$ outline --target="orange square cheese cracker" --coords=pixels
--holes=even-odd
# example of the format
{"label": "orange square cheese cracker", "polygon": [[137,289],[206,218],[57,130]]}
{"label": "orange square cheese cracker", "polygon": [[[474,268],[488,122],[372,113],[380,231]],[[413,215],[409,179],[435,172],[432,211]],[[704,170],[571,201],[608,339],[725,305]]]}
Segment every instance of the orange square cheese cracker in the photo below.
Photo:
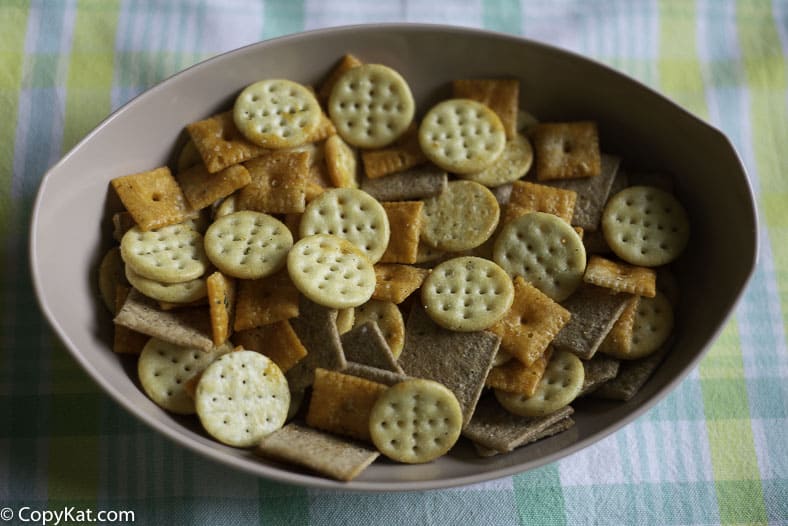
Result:
{"label": "orange square cheese cracker", "polygon": [[329,176],[328,170],[324,156],[313,156],[306,175],[305,182],[305,200],[307,204],[320,195],[328,188],[332,186]]}
{"label": "orange square cheese cracker", "polygon": [[504,209],[503,225],[527,213],[534,212],[550,213],[564,219],[567,223],[571,223],[577,196],[576,192],[533,183],[526,181],[518,180],[513,183],[509,200]]}
{"label": "orange square cheese cracker", "polygon": [[206,279],[207,294],[211,321],[213,343],[217,346],[224,344],[228,338],[231,332],[233,315],[235,309],[236,283],[234,279],[225,276],[220,272],[216,271]]}
{"label": "orange square cheese cracker", "polygon": [[632,346],[632,338],[635,321],[640,300],[640,296],[632,296],[628,301],[621,314],[612,327],[600,345],[599,351],[606,354],[617,357],[625,357],[630,353]]}
{"label": "orange square cheese cracker", "polygon": [[182,222],[188,217],[189,211],[182,191],[177,182],[167,167],[161,167],[153,170],[119,177],[112,179],[111,183],[123,204],[141,230],[146,231]]}
{"label": "orange square cheese cracker", "polygon": [[394,144],[386,148],[362,151],[361,155],[365,173],[368,178],[373,179],[406,170],[428,161],[421,148],[418,137],[418,128],[413,123]]}
{"label": "orange square cheese cracker", "polygon": [[517,131],[517,117],[519,106],[519,81],[515,79],[462,79],[453,81],[452,85],[454,98],[467,98],[480,102],[493,110],[499,117],[504,127],[507,139],[513,138]]}
{"label": "orange square cheese cracker", "polygon": [[322,103],[326,103],[337,80],[347,71],[362,64],[362,63],[358,58],[351,54],[346,54],[332,69],[319,87],[317,93],[318,100]]}
{"label": "orange square cheese cracker", "polygon": [[305,207],[305,188],[309,172],[310,153],[303,151],[289,152],[285,151],[276,151],[244,163],[251,177],[251,182],[239,191],[237,199],[237,207],[242,210],[252,210],[270,214],[303,212]]}
{"label": "orange square cheese cracker", "polygon": [[538,358],[528,367],[520,361],[515,359],[510,360],[504,364],[493,367],[488,374],[485,384],[485,386],[509,392],[520,393],[530,397],[534,395],[538,384],[544,373],[551,354],[551,349],[549,346],[544,354]]}
{"label": "orange square cheese cracker", "polygon": [[212,174],[207,170],[203,164],[197,164],[177,174],[176,178],[191,208],[195,210],[206,208],[218,200],[226,197],[249,183],[251,179],[248,170],[241,165],[234,165]]}
{"label": "orange square cheese cracker", "polygon": [[234,323],[234,330],[239,331],[261,326],[296,317],[299,313],[298,300],[298,291],[291,281],[287,272],[283,270],[273,275],[254,280],[239,280],[238,285],[238,291]]}
{"label": "orange square cheese cracker", "polygon": [[614,292],[622,292],[652,298],[656,295],[656,273],[653,269],[612,261],[593,254],[588,263],[583,278],[584,282],[610,289]]}
{"label": "orange square cheese cracker", "polygon": [[232,338],[234,343],[248,350],[253,350],[268,356],[285,373],[307,355],[306,349],[287,320],[283,320],[275,323],[238,332]]}
{"label": "orange square cheese cracker", "polygon": [[189,124],[185,126],[208,171],[214,173],[230,166],[250,160],[269,151],[248,141],[235,126],[233,118],[233,112],[230,111],[216,115],[204,120]]}
{"label": "orange square cheese cracker", "polygon": [[327,115],[321,110],[320,118],[317,127],[307,136],[306,143],[312,143],[322,141],[336,134],[337,132],[333,123]]}
{"label": "orange square cheese cracker", "polygon": [[525,365],[529,366],[542,356],[550,343],[565,324],[569,321],[570,313],[566,309],[519,276],[514,279],[514,300],[510,309],[501,321],[492,326],[489,330],[501,337],[501,348],[516,358]]}
{"label": "orange square cheese cracker", "polygon": [[418,258],[418,249],[422,218],[423,201],[400,201],[398,202],[385,202],[381,203],[387,215],[391,231],[394,235],[390,236],[389,243],[380,261],[384,263],[402,263],[409,264],[416,263]]}
{"label": "orange square cheese cracker", "polygon": [[401,264],[378,264],[374,266],[376,278],[376,286],[372,298],[377,300],[390,301],[396,304],[403,302],[407,297],[420,287],[422,283],[429,273],[429,270]]}
{"label": "orange square cheese cracker", "polygon": [[597,126],[594,122],[586,121],[582,122],[558,123],[546,123],[537,125],[533,133],[533,144],[536,155],[536,178],[540,181],[598,176],[601,172],[601,158]]}

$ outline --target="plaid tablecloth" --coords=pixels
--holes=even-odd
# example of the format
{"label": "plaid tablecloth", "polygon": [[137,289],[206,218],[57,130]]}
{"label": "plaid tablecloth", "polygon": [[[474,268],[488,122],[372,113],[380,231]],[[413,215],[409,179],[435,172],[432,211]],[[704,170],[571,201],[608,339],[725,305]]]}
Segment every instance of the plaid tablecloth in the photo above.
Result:
{"label": "plaid tablecloth", "polygon": [[[788,351],[785,344],[788,317],[788,1],[528,0],[273,1],[225,0],[134,1],[130,0],[1,0],[0,5],[0,509],[0,523],[43,522],[42,510],[133,511],[135,524],[482,524],[788,524]],[[761,223],[761,253],[755,277],[733,317],[698,368],[670,396],[637,421],[590,448],[537,470],[485,484],[443,491],[371,495],[309,490],[250,477],[188,453],[145,427],[100,392],[49,331],[37,307],[31,287],[27,255],[29,213],[38,184],[46,169],[111,111],[167,76],[209,56],[266,38],[318,27],[381,21],[434,22],[485,28],[534,38],[596,58],[655,87],[726,132],[742,156],[756,192]]]}

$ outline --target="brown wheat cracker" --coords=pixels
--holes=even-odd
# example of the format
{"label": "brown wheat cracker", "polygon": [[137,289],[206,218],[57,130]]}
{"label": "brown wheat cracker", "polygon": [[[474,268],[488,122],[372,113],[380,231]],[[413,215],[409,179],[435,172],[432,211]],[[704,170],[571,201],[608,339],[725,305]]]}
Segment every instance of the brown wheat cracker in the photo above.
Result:
{"label": "brown wheat cracker", "polygon": [[353,362],[403,374],[401,367],[397,364],[397,360],[376,321],[368,321],[355,327],[340,337],[346,359]]}
{"label": "brown wheat cracker", "polygon": [[226,197],[250,183],[251,179],[249,172],[241,165],[234,165],[211,174],[203,164],[197,164],[177,174],[176,179],[182,190],[185,197],[192,209],[197,210],[208,207],[213,203]]}
{"label": "brown wheat cracker", "polygon": [[117,177],[111,180],[112,185],[126,209],[131,215],[139,229],[145,231],[183,222],[189,214],[188,207],[182,191],[168,167],[161,167],[153,170]]}
{"label": "brown wheat cracker", "polygon": [[317,91],[317,96],[320,102],[325,105],[337,80],[348,70],[363,64],[358,58],[351,54],[345,54],[332,69],[320,85]]}
{"label": "brown wheat cracker", "polygon": [[[384,301],[373,299],[355,308],[355,325],[361,325],[367,322],[374,322],[380,330],[391,352],[396,359],[401,352],[404,344],[405,328],[404,321],[399,307],[391,301]],[[395,370],[399,370],[398,366]]]}
{"label": "brown wheat cracker", "polygon": [[536,155],[536,178],[540,181],[598,176],[601,171],[601,155],[599,149],[599,140],[596,122],[587,121],[577,122],[543,123],[536,126],[533,133],[534,148]]}
{"label": "brown wheat cracker", "polygon": [[519,105],[519,94],[520,82],[516,79],[461,79],[452,81],[453,98],[467,98],[480,102],[493,110],[499,117],[503,125],[508,139],[514,138],[517,131],[517,120]]}
{"label": "brown wheat cracker", "polygon": [[310,153],[303,151],[277,151],[244,163],[251,177],[251,182],[239,191],[237,199],[238,208],[242,210],[251,210],[267,213],[294,213],[303,212],[306,204],[305,189],[309,171]]}
{"label": "brown wheat cracker", "polygon": [[601,344],[598,350],[603,353],[615,356],[628,355],[632,347],[632,336],[638,307],[640,300],[640,296],[632,296],[627,302],[626,306]]}
{"label": "brown wheat cracker", "polygon": [[571,315],[566,309],[519,276],[514,279],[514,301],[508,312],[500,322],[488,329],[501,337],[501,348],[525,365],[530,366],[543,356],[550,343],[568,322]]}
{"label": "brown wheat cracker", "polygon": [[416,290],[420,287],[422,283],[430,271],[408,265],[387,263],[374,265],[376,280],[376,284],[372,299],[386,301],[390,301],[396,304],[401,303]]}
{"label": "brown wheat cracker", "polygon": [[274,275],[255,280],[239,280],[233,328],[236,332],[293,318],[299,315],[298,291],[291,281],[286,270],[282,270]]}
{"label": "brown wheat cracker", "polygon": [[501,365],[497,365],[492,368],[489,373],[485,383],[486,387],[498,389],[504,391],[521,393],[532,397],[545,370],[551,354],[551,349],[548,347],[544,354],[535,360],[531,365],[527,366],[518,360],[512,359]]}
{"label": "brown wheat cracker", "polygon": [[269,151],[248,141],[235,126],[232,111],[228,111],[194,123],[188,124],[186,129],[209,172],[214,173],[230,166],[244,162],[259,156]]}
{"label": "brown wheat cracker", "polygon": [[246,349],[256,351],[266,355],[285,373],[307,355],[307,351],[299,339],[288,320],[283,320],[274,323],[237,332],[232,337],[234,343]]}
{"label": "brown wheat cracker", "polygon": [[[130,329],[122,325],[114,324],[113,345],[113,352],[120,354],[130,354],[139,355],[151,336]],[[115,287],[114,299],[115,303],[113,310],[116,313],[120,311],[127,297],[131,290],[131,287],[118,283]]]}
{"label": "brown wheat cracker", "polygon": [[426,163],[427,159],[421,149],[418,138],[418,126],[411,124],[404,134],[391,145],[385,148],[373,150],[362,150],[361,157],[365,173],[368,178],[373,179],[400,172],[417,166]]}
{"label": "brown wheat cracker", "polygon": [[650,298],[656,296],[656,273],[653,269],[631,265],[625,263],[612,261],[598,256],[591,256],[587,264],[583,279],[586,283],[610,289],[614,292],[621,292]]}
{"label": "brown wheat cracker", "polygon": [[541,212],[553,214],[571,224],[578,193],[571,191],[525,181],[515,181],[512,185],[508,202],[504,209],[504,215],[501,224],[505,224],[523,215],[533,212]]}
{"label": "brown wheat cracker", "polygon": [[390,232],[396,234],[390,236],[388,245],[380,260],[383,263],[396,263],[411,264],[417,262],[419,239],[422,222],[422,211],[425,204],[421,201],[400,201],[396,202],[381,202],[388,218]]}
{"label": "brown wheat cracker", "polygon": [[[522,442],[518,441],[517,448],[558,434],[568,430],[575,425],[575,421],[570,417],[566,417],[544,429],[539,431],[523,432],[523,437]],[[485,458],[495,456],[502,453],[494,449],[488,448],[478,443],[474,443],[474,448],[479,456]]]}
{"label": "brown wheat cracker", "polygon": [[437,196],[446,190],[448,183],[448,176],[446,172],[430,164],[374,179],[362,175],[360,188],[380,201],[404,201],[422,199]]}
{"label": "brown wheat cracker", "polygon": [[350,361],[348,361],[346,367],[341,371],[347,374],[390,386],[405,380],[412,378],[404,374]]}
{"label": "brown wheat cracker", "polygon": [[584,374],[584,381],[579,396],[583,396],[592,392],[604,383],[616,377],[620,366],[620,361],[610,357],[597,353],[591,360],[583,360]]}
{"label": "brown wheat cracker", "polygon": [[218,271],[211,274],[206,280],[207,293],[212,331],[212,336],[214,345],[219,346],[226,342],[232,330],[233,316],[235,308],[236,286],[235,280],[224,275]]}
{"label": "brown wheat cracker", "polygon": [[346,143],[338,135],[334,135],[326,140],[324,147],[325,155],[325,163],[327,170],[327,174],[333,186],[340,188],[359,188],[358,178],[357,155],[355,150]]}
{"label": "brown wheat cracker", "polygon": [[666,345],[656,352],[642,359],[622,361],[617,376],[598,387],[591,395],[591,397],[627,401],[634,397],[645,384],[669,352],[670,346]]}
{"label": "brown wheat cracker", "polygon": [[370,411],[380,395],[386,390],[388,386],[339,372],[318,368],[314,372],[314,381],[306,421],[308,426],[364,441],[370,441],[369,426]]}

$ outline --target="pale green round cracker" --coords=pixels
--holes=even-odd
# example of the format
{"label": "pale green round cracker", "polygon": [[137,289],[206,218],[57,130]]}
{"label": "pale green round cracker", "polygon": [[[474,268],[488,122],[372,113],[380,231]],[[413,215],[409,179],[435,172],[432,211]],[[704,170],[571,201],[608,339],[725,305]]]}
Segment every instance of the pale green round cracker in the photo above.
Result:
{"label": "pale green round cracker", "polygon": [[185,386],[188,380],[200,373],[217,358],[231,351],[233,346],[227,344],[214,348],[207,352],[203,350],[180,346],[152,337],[144,347],[139,357],[137,367],[139,380],[146,394],[159,406],[171,412],[179,414],[195,414],[195,405],[193,399],[188,395]]}
{"label": "pale green round cracker", "polygon": [[243,279],[258,279],[273,274],[285,266],[288,252],[293,243],[293,237],[289,229],[281,222],[272,216],[257,211],[240,211],[218,218],[207,230],[205,236],[205,252],[212,263],[221,271],[230,276]]}
{"label": "pale green round cracker", "polygon": [[465,332],[481,330],[488,328],[500,320],[511,307],[514,297],[514,289],[512,281],[505,271],[494,262],[478,257],[469,256],[451,259],[436,266],[424,281],[421,288],[421,296],[426,312],[433,321],[445,328],[456,331]]}
{"label": "pale green round cracker", "polygon": [[391,68],[378,64],[364,64],[347,71],[337,79],[328,101],[328,112],[339,134],[349,145],[365,148],[379,148],[389,145],[403,134],[412,122],[415,111],[415,103],[408,84],[400,74]]}
{"label": "pale green round cracker", "polygon": [[471,181],[453,181],[447,184],[446,190],[437,196],[425,199],[422,211],[422,226],[420,234],[420,240],[441,251],[458,252],[471,249],[481,245],[493,234],[500,217],[500,207],[493,193],[481,184]]}
{"label": "pale green round cracker", "polygon": [[689,219],[683,206],[672,194],[657,188],[645,186],[633,186],[623,190],[608,200],[602,215],[602,227],[605,239],[610,248],[618,257],[631,264],[650,267],[659,266],[672,262],[684,251],[689,239]]}
{"label": "pale green round cracker", "polygon": [[287,381],[281,370],[274,362],[264,355],[254,351],[242,350],[223,355],[205,369],[196,388],[195,399],[196,411],[203,426],[209,434],[224,444],[239,447],[253,446],[266,436],[282,427],[286,420],[290,403],[290,393]]}
{"label": "pale green round cracker", "polygon": [[374,198],[362,190],[351,188],[338,188],[325,191],[309,203],[301,218],[299,229],[300,238],[318,234],[330,234],[347,240],[359,248],[373,264],[379,261],[388,246],[390,235],[390,229],[388,217],[382,205]]}
{"label": "pale green round cracker", "polygon": [[359,326],[372,321],[376,322],[394,357],[398,358],[402,351],[404,345],[405,331],[404,320],[398,306],[393,302],[373,299],[356,308],[354,326]]}
{"label": "pale green round cracker", "polygon": [[233,193],[223,199],[212,208],[212,215],[214,220],[218,219],[225,216],[237,212],[237,193]]}
{"label": "pale green round cracker", "polygon": [[438,104],[429,110],[422,121],[419,130],[419,142],[423,152],[428,159],[446,171],[458,174],[467,174],[479,172],[491,166],[500,156],[505,148],[506,140],[505,130],[498,115],[484,104],[468,99],[449,99]]}
{"label": "pale green round cracker", "polygon": [[523,394],[508,392],[496,389],[495,395],[501,405],[510,412],[517,415],[529,417],[538,417],[550,414],[570,404],[580,393],[585,377],[584,368],[580,359],[572,353],[565,351],[557,351],[552,356],[539,383],[533,396],[529,397]]}
{"label": "pale green round cracker", "polygon": [[121,241],[121,254],[124,261],[134,272],[146,278],[167,283],[178,283],[192,280],[204,275],[209,262],[204,250],[202,235],[187,225],[176,224],[149,231],[142,231],[136,226],[125,233]]}
{"label": "pale green round cracker", "polygon": [[375,290],[376,278],[372,263],[356,246],[344,239],[329,234],[318,234],[302,238],[294,244],[288,255],[287,266],[291,280],[299,291],[314,302],[327,307],[339,309],[358,306],[369,300]]}
{"label": "pale green round cracker", "polygon": [[381,394],[370,412],[370,434],[372,442],[382,454],[395,461],[406,463],[423,463],[431,461],[448,452],[459,438],[463,421],[463,416],[459,403],[450,389],[435,381],[423,379],[412,379],[395,384]]}
{"label": "pale green round cracker", "polygon": [[668,297],[661,292],[657,292],[656,296],[652,298],[641,297],[636,312],[633,327],[631,348],[629,353],[625,355],[615,356],[624,359],[637,359],[645,357],[658,350],[668,339],[672,331],[674,322],[673,309]]}
{"label": "pale green round cracker", "polygon": [[303,144],[319,125],[322,113],[318,102],[307,88],[293,81],[282,79],[266,79],[247,86],[236,99],[233,110],[233,119],[238,130],[252,143],[268,148],[287,148]]}
{"label": "pale green round cracker", "polygon": [[586,264],[586,255],[583,243],[576,231],[566,222],[555,215],[539,212],[532,212],[511,221],[504,226],[496,239],[493,249],[493,259],[512,277],[519,275],[555,301],[563,301],[581,284]]}
{"label": "pale green round cracker", "polygon": [[115,301],[116,295],[116,288],[118,284],[127,284],[128,282],[124,273],[124,264],[121,256],[119,247],[116,246],[107,251],[102,260],[99,267],[98,280],[100,294],[105,305],[110,312],[115,313],[116,309]]}
{"label": "pale green round cracker", "polygon": [[178,283],[165,283],[145,278],[136,273],[127,265],[125,267],[125,276],[129,283],[142,294],[148,297],[159,301],[171,303],[188,303],[196,301],[206,297],[207,293],[207,288],[206,281],[204,276],[189,281]]}
{"label": "pale green round cracker", "polygon": [[474,181],[489,187],[495,187],[518,180],[528,172],[533,162],[533,150],[529,140],[523,134],[518,134],[506,143],[504,150],[495,162],[487,168],[479,172],[459,175],[464,179]]}

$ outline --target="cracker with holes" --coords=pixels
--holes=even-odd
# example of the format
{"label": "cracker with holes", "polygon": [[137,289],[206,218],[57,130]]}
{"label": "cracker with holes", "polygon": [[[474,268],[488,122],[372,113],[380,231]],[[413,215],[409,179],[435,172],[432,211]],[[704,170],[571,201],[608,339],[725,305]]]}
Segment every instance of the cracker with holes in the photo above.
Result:
{"label": "cracker with holes", "polygon": [[552,299],[560,302],[569,296],[581,283],[586,264],[586,255],[582,241],[576,231],[566,222],[554,215],[540,212],[532,212],[524,215],[504,225],[494,244],[493,259],[499,265],[511,276],[520,275]]}
{"label": "cracker with holes", "polygon": [[233,341],[245,349],[257,351],[269,357],[285,373],[307,355],[307,351],[287,319],[274,323],[234,333]]}
{"label": "cracker with holes", "polygon": [[601,159],[597,126],[595,122],[583,121],[580,122],[543,123],[536,126],[533,132],[534,149],[536,154],[536,178],[540,181],[598,176],[601,171]]}
{"label": "cracker with holes", "polygon": [[222,443],[238,447],[247,447],[255,445],[263,438],[284,425],[290,402],[290,392],[284,375],[274,362],[258,352],[242,350],[222,355],[204,370],[195,393],[195,408],[200,421],[207,432]]}
{"label": "cracker with holes", "polygon": [[491,166],[502,154],[506,143],[506,133],[499,117],[487,106],[469,99],[450,99],[439,103],[428,111],[419,128],[419,141],[423,152],[430,161],[449,172],[459,174],[466,174],[478,172]]}
{"label": "cracker with holes", "polygon": [[584,381],[579,396],[584,396],[596,390],[599,386],[616,377],[618,373],[621,361],[601,354],[596,354],[592,359],[582,361],[584,369]]}
{"label": "cracker with holes", "polygon": [[512,185],[508,202],[504,210],[504,216],[502,221],[504,225],[521,216],[533,212],[541,212],[555,215],[571,224],[577,198],[577,193],[570,190],[561,189],[525,181],[515,181]]}
{"label": "cracker with holes", "polygon": [[373,179],[400,172],[427,162],[427,158],[422,151],[418,137],[418,127],[412,124],[395,143],[386,148],[361,151],[361,157],[364,168],[364,172],[368,178]]}
{"label": "cracker with holes", "polygon": [[237,198],[238,193],[237,192],[228,196],[216,204],[212,209],[212,217],[214,220],[238,211]]}
{"label": "cracker with holes", "polygon": [[584,282],[609,289],[616,293],[620,292],[653,298],[656,293],[656,273],[653,269],[616,262],[597,256],[592,256],[589,260],[583,278]]}
{"label": "cracker with holes", "polygon": [[399,373],[403,373],[378,324],[374,321],[368,321],[358,325],[340,337],[346,359],[353,362]]}
{"label": "cracker with holes", "polygon": [[498,202],[492,192],[481,184],[471,181],[452,181],[447,186],[447,190],[437,196],[424,200],[423,219],[421,234],[421,240],[433,247],[443,251],[457,252],[472,249],[484,243],[492,234],[498,224],[500,213]]}
{"label": "cracker with holes", "polygon": [[[373,299],[355,308],[355,326],[359,326],[369,322],[373,322],[377,325],[383,336],[392,354],[396,359],[400,354],[404,345],[405,327],[403,318],[401,312],[395,303],[388,301]],[[398,366],[395,370],[399,370]]]}
{"label": "cracker with holes", "polygon": [[384,176],[377,179],[372,179],[362,176],[361,189],[380,201],[404,201],[427,198],[437,196],[446,190],[448,182],[448,177],[446,172],[432,165],[425,165],[394,174]]}
{"label": "cracker with holes", "polygon": [[228,196],[251,182],[251,178],[247,169],[240,165],[234,165],[211,174],[201,162],[179,173],[176,178],[183,192],[185,197],[192,209],[199,210],[208,207],[213,203]]}
{"label": "cracker with holes", "polygon": [[235,308],[236,288],[236,283],[234,279],[228,277],[217,271],[206,278],[206,291],[208,299],[210,319],[211,318],[212,337],[215,345],[220,345],[226,342],[232,331],[233,317]]}
{"label": "cracker with holes", "polygon": [[658,292],[654,298],[641,298],[636,309],[632,328],[630,349],[628,353],[617,352],[608,348],[606,353],[620,359],[631,360],[643,358],[657,351],[666,342],[672,331],[674,322],[672,306],[665,295]]}
{"label": "cracker with holes", "polygon": [[612,356],[629,354],[632,346],[632,336],[638,307],[640,300],[640,296],[631,296],[622,312],[600,345],[598,351]]}
{"label": "cracker with holes", "polygon": [[544,354],[528,366],[517,360],[512,359],[501,365],[497,365],[491,369],[485,383],[487,387],[509,392],[520,393],[531,397],[535,392],[538,384],[544,373],[551,354],[550,348]]}
{"label": "cracker with holes", "polygon": [[327,104],[329,114],[336,127],[338,132],[347,143],[360,148],[383,148],[396,140],[410,127],[415,111],[415,103],[409,86],[399,73],[389,67],[378,64],[364,64],[347,70],[336,80]]}
{"label": "cracker with holes", "polygon": [[447,257],[449,253],[437,249],[420,240],[418,248],[416,264],[428,268]]}
{"label": "cracker with holes", "polygon": [[411,264],[417,261],[419,242],[422,222],[424,203],[420,201],[382,202],[388,220],[390,231],[396,234],[390,236],[388,245],[380,260],[383,263],[396,263]]}
{"label": "cracker with holes", "polygon": [[228,345],[213,348],[207,352],[197,349],[175,345],[152,337],[142,350],[137,363],[138,376],[144,391],[156,404],[170,412],[178,414],[195,414],[194,400],[187,394],[185,387],[187,380],[200,373],[217,358],[229,352],[232,348]]}
{"label": "cracker with holes", "polygon": [[602,218],[602,227],[606,241],[614,253],[623,260],[631,264],[650,267],[664,265],[673,261],[682,253],[688,242],[689,236],[689,223],[687,213],[679,201],[671,194],[653,187],[634,186],[621,191],[610,199],[605,207]]}
{"label": "cracker with holes", "polygon": [[233,120],[237,128],[250,142],[265,148],[287,148],[304,144],[320,123],[321,109],[312,92],[302,85],[286,79],[266,79],[254,83],[246,87],[236,98],[233,108]]}
{"label": "cracker with holes", "polygon": [[236,202],[238,210],[252,210],[270,214],[283,213],[296,213],[304,211],[306,200],[306,185],[309,172],[310,156],[308,152],[300,151],[285,151],[274,152],[245,163],[246,167],[250,174],[251,182],[239,191]]}
{"label": "cracker with holes", "polygon": [[249,160],[259,156],[268,150],[248,141],[235,126],[232,112],[224,112],[204,120],[188,124],[186,128],[204,164],[210,173],[215,173],[223,169]]}
{"label": "cracker with holes", "polygon": [[531,417],[541,417],[555,412],[569,405],[579,394],[584,381],[584,370],[581,360],[571,353],[559,350],[553,354],[542,377],[539,382],[533,395],[527,396],[520,393],[513,393],[495,389],[495,395],[499,403],[508,411],[516,415]]}
{"label": "cracker with holes", "polygon": [[376,300],[389,301],[399,305],[424,283],[423,282],[430,272],[429,270],[401,264],[379,264],[374,266],[376,281],[375,289],[372,298]]}
{"label": "cracker with holes", "polygon": [[478,172],[460,175],[464,179],[471,180],[489,187],[495,187],[516,181],[526,175],[531,166],[533,159],[533,152],[530,142],[525,136],[518,134],[506,142],[503,152],[493,164],[487,168]]}
{"label": "cracker with holes", "polygon": [[133,271],[127,264],[125,267],[125,278],[133,287],[148,297],[163,302],[175,304],[187,304],[195,302],[206,297],[207,293],[206,280],[202,276],[195,279],[178,283],[168,283],[149,279],[142,276]]}
{"label": "cracker with holes", "polygon": [[143,231],[137,227],[130,229],[123,237],[120,247],[123,260],[134,272],[146,278],[166,283],[177,283],[195,279],[203,275],[207,268],[208,260],[203,247],[203,235],[183,224],[176,224],[148,231]]}
{"label": "cracker with holes", "polygon": [[287,263],[288,272],[294,284],[303,295],[315,302],[328,307],[339,309],[358,306],[370,299],[375,289],[375,273],[372,265],[361,250],[347,240],[329,234],[317,234],[302,238],[293,247],[288,254]]}
{"label": "cracker with holes", "polygon": [[381,394],[387,390],[388,386],[339,372],[317,368],[315,374],[306,422],[308,426],[364,441],[370,441],[370,412]]}
{"label": "cracker with holes", "polygon": [[369,418],[369,428],[371,440],[382,454],[395,461],[412,464],[429,462],[441,456],[450,450],[459,438],[463,422],[463,416],[459,402],[450,389],[435,381],[424,379],[414,379],[404,381],[387,388],[378,398],[371,410]]}
{"label": "cracker with holes", "polygon": [[326,103],[330,96],[336,81],[348,70],[363,64],[358,58],[353,55],[348,53],[343,56],[334,66],[320,85],[317,91],[317,97],[321,103]]}
{"label": "cracker with holes", "polygon": [[215,266],[224,273],[230,276],[243,279],[259,279],[273,274],[285,266],[288,252],[293,244],[293,238],[288,228],[278,220],[269,215],[253,211],[239,211],[216,220],[205,233],[204,243],[206,255]]}
{"label": "cracker with holes", "polygon": [[625,360],[620,363],[619,371],[615,378],[604,383],[591,393],[590,397],[626,401],[631,399],[640,391],[662,362],[670,349],[666,346],[643,358],[634,360]]}
{"label": "cracker with holes", "polygon": [[287,272],[283,270],[273,275],[255,280],[239,280],[235,314],[233,327],[236,332],[293,318],[299,315],[299,295],[298,290],[293,284]]}
{"label": "cracker with holes", "polygon": [[512,305],[514,294],[514,289],[511,280],[504,270],[491,261],[476,257],[461,257],[448,260],[436,266],[424,282],[421,289],[422,302],[428,315],[438,324],[447,329],[465,332],[483,330],[493,325],[503,317]]}
{"label": "cracker with holes", "polygon": [[347,240],[354,245],[373,263],[379,261],[388,246],[390,235],[390,228],[387,214],[382,205],[362,190],[347,188],[327,190],[306,207],[300,223],[300,238],[319,234],[327,234]]}
{"label": "cracker with holes", "polygon": [[517,129],[517,118],[519,106],[519,80],[513,79],[461,79],[452,81],[453,98],[470,99],[482,103],[494,111],[502,122],[507,138],[511,139],[515,137]]}
{"label": "cracker with holes", "polygon": [[118,285],[126,285],[128,283],[124,270],[125,267],[118,247],[112,247],[103,256],[99,266],[98,277],[99,290],[103,303],[111,313],[115,314],[116,302],[116,291]]}
{"label": "cracker with holes", "polygon": [[359,188],[358,179],[357,156],[356,152],[349,146],[337,135],[333,135],[325,141],[325,160],[328,177],[333,186],[340,188]]}
{"label": "cracker with holes", "polygon": [[111,183],[121,201],[134,220],[140,231],[147,231],[179,223],[185,220],[189,213],[188,207],[182,191],[177,182],[167,167],[162,167],[153,170],[119,177],[112,179]]}

